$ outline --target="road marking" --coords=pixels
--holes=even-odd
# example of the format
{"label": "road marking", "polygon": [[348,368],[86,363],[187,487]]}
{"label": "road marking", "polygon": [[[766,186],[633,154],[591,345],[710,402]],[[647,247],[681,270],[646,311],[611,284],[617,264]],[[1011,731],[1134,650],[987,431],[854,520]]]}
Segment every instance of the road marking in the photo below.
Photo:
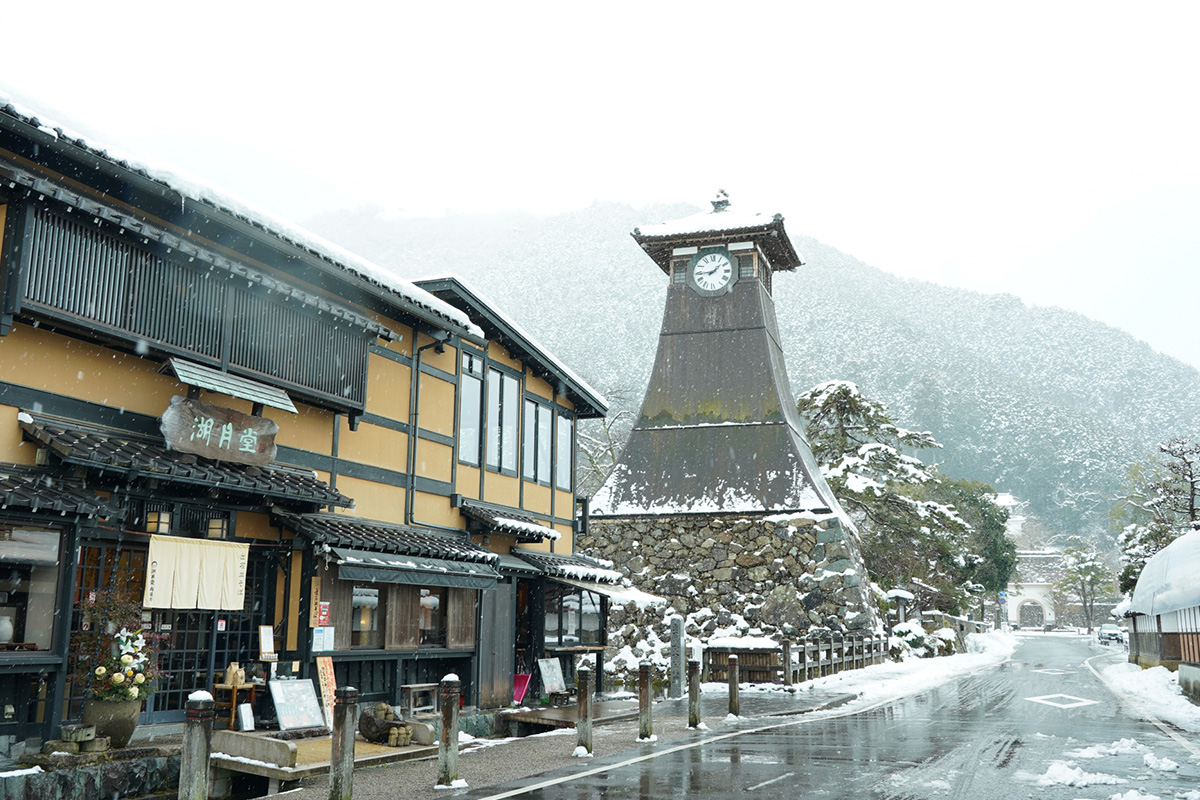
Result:
{"label": "road marking", "polygon": [[1086,699],[1060,693],[1051,695],[1025,698],[1027,700],[1063,709],[1069,709],[1098,703],[1099,701]]}
{"label": "road marking", "polygon": [[1033,670],[1034,672],[1043,674],[1059,676],[1075,674],[1075,670],[1067,670],[1052,668],[1050,669],[1043,669]]}
{"label": "road marking", "polygon": [[[1137,713],[1157,727],[1165,734],[1174,740],[1195,757],[1200,757],[1200,749],[1184,738],[1148,711],[1134,709]],[[1117,654],[1103,654],[1085,660],[1084,665],[1093,675],[1121,701],[1124,702],[1126,698],[1113,687],[1090,663],[1093,659],[1110,657]]]}
{"label": "road marking", "polygon": [[758,789],[778,782],[794,776],[795,772],[790,772],[773,779],[748,787],[745,791],[754,791]]}

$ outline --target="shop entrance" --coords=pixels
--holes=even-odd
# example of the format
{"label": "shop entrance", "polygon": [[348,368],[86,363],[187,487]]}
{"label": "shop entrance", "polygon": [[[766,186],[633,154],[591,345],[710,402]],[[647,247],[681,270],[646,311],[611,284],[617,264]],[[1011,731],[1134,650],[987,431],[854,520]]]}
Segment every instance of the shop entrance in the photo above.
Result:
{"label": "shop entrance", "polygon": [[[265,557],[257,557],[252,550],[247,569],[245,605],[239,611],[161,610],[146,613],[143,618],[155,631],[168,638],[159,655],[159,667],[166,677],[146,704],[141,721],[146,724],[183,721],[186,698],[195,690],[211,691],[213,683],[222,681],[225,668],[232,660],[249,667],[258,657],[257,627],[273,621],[273,599],[270,561]],[[141,598],[144,586],[148,546],[137,543],[101,542],[93,541],[80,545],[75,596],[72,613],[72,632],[79,631],[82,623],[80,604],[91,593],[120,589]],[[68,685],[64,719],[78,719],[84,699],[78,686]]]}

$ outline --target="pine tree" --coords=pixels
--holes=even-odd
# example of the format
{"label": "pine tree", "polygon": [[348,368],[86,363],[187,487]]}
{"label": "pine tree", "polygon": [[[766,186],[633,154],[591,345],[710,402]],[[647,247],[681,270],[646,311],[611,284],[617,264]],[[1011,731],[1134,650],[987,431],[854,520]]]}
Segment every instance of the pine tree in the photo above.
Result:
{"label": "pine tree", "polygon": [[[898,427],[890,418],[887,407],[862,395],[854,383],[830,380],[800,395],[796,406],[805,420],[807,438],[832,490],[859,530],[864,560],[873,581],[887,588],[905,586],[915,593],[918,606],[956,612],[964,609],[985,591],[996,592],[1006,584],[1015,563],[1015,548],[1004,536],[1005,511],[986,498],[995,494],[984,484],[947,481],[936,468],[908,453],[941,447],[929,432],[914,432]],[[990,541],[997,533],[996,524],[1005,543]],[[969,519],[974,519],[981,527],[977,530]]]}

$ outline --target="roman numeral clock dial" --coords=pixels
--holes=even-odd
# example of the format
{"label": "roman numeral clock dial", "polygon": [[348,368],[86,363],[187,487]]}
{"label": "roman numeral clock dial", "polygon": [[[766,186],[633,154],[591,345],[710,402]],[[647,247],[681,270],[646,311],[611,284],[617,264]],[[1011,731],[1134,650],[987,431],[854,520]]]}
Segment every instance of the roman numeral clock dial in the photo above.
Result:
{"label": "roman numeral clock dial", "polygon": [[693,287],[703,294],[716,294],[721,292],[729,285],[733,275],[732,264],[730,258],[722,252],[710,252],[699,256],[691,265],[691,280]]}

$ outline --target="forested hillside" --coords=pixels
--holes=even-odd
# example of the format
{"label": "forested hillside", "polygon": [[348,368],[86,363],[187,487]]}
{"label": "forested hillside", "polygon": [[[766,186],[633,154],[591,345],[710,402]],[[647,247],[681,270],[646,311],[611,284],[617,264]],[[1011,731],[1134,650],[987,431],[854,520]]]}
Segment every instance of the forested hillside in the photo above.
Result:
{"label": "forested hillside", "polygon": [[[1028,307],[1012,296],[982,294],[899,278],[803,235],[803,220],[787,219],[788,231],[808,266],[774,281],[780,331],[795,393],[832,378],[854,381],[867,395],[885,402],[902,425],[930,431],[946,446],[935,457],[950,475],[983,481],[1030,502],[1029,510],[1063,533],[1102,533],[1126,463],[1144,457],[1159,440],[1190,433],[1200,414],[1200,373],[1118,330],[1062,309]],[[615,204],[598,204],[579,212],[550,216],[522,214],[467,215],[421,220],[391,219],[370,210],[325,215],[308,223],[314,231],[411,279],[448,272],[463,277],[598,389],[637,408],[652,365],[666,286],[665,277],[629,238],[634,227],[696,213],[686,205],[637,209]]]}

